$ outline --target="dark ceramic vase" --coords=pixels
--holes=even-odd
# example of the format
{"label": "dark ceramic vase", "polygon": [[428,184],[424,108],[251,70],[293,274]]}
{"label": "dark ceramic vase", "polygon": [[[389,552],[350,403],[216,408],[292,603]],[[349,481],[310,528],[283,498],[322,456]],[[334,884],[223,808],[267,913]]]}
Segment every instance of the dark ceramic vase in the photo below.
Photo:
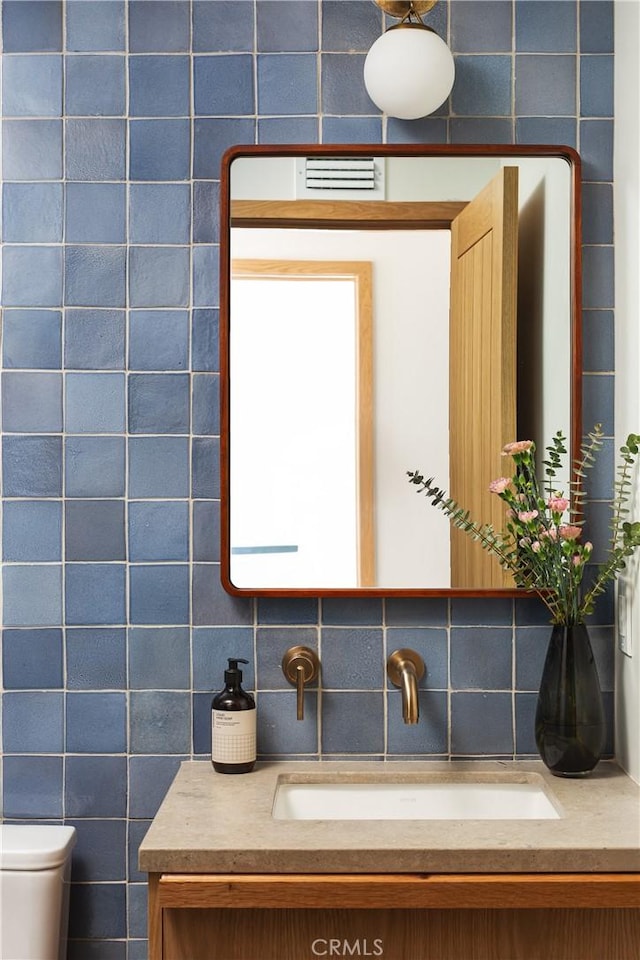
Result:
{"label": "dark ceramic vase", "polygon": [[577,777],[587,775],[598,763],[604,747],[606,728],[600,687],[587,627],[580,623],[573,625],[554,625],[551,636],[541,679],[535,718],[535,734],[537,747],[542,760],[554,775],[569,777]]}

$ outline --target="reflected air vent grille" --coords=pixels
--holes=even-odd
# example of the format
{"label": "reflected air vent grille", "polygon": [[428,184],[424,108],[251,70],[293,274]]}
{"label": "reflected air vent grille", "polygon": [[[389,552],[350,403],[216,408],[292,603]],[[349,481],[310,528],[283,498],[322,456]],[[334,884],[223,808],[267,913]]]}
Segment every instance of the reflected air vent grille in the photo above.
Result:
{"label": "reflected air vent grille", "polygon": [[385,192],[384,175],[384,158],[362,157],[351,158],[327,157],[309,157],[298,159],[296,165],[296,197],[301,198],[339,198],[344,199],[377,200],[384,199]]}

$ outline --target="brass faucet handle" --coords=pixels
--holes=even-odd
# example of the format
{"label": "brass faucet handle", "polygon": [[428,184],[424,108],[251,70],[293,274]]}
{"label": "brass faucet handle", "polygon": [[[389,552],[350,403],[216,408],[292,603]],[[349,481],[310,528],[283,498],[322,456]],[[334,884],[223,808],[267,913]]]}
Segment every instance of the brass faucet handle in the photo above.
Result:
{"label": "brass faucet handle", "polygon": [[287,680],[297,687],[297,720],[304,720],[304,693],[305,685],[312,682],[318,677],[320,664],[317,653],[309,647],[298,645],[288,649],[283,656],[282,669]]}
{"label": "brass faucet handle", "polygon": [[418,722],[419,716],[418,683],[425,673],[425,666],[424,661],[418,653],[410,649],[404,648],[394,651],[389,657],[387,663],[387,673],[392,683],[402,689],[403,717],[405,723],[414,724]]}

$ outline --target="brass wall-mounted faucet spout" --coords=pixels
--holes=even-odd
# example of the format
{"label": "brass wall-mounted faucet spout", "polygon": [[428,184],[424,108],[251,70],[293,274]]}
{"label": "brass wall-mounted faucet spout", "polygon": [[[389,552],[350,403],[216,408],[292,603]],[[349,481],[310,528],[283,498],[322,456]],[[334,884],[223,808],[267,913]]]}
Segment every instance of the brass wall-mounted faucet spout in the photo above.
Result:
{"label": "brass wall-mounted faucet spout", "polygon": [[282,670],[287,680],[297,687],[297,720],[304,720],[304,695],[305,685],[311,683],[318,676],[320,664],[317,653],[313,649],[298,645],[288,649],[284,655],[282,662]]}
{"label": "brass wall-mounted faucet spout", "polygon": [[405,724],[417,724],[419,717],[418,684],[425,672],[425,665],[423,659],[414,651],[410,649],[400,649],[393,652],[389,657],[387,663],[387,672],[391,682],[402,690],[402,699],[403,719]]}

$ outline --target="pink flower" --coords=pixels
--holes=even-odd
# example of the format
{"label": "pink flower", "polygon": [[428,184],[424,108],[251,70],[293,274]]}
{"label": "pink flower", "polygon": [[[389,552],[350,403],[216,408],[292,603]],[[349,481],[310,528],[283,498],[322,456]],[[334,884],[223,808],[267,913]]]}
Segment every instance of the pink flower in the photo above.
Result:
{"label": "pink flower", "polygon": [[586,555],[590,555],[593,549],[593,544],[589,541],[587,541],[583,546],[583,550]]}
{"label": "pink flower", "polygon": [[569,505],[569,500],[564,497],[552,497],[547,500],[547,506],[554,512],[561,513],[565,511]]}
{"label": "pink flower", "polygon": [[542,545],[539,541],[535,541],[531,543],[531,548],[533,552],[538,553],[540,550]]}
{"label": "pink flower", "polygon": [[530,538],[526,537],[519,539],[519,546],[524,547],[522,548],[529,546],[531,542]]}
{"label": "pink flower", "polygon": [[572,562],[575,567],[580,566],[583,561],[582,557],[578,554],[577,554],[572,557]]}
{"label": "pink flower", "polygon": [[579,538],[581,534],[581,528],[574,525],[565,524],[559,527],[559,533],[562,538],[568,540],[572,539],[574,540]]}
{"label": "pink flower", "polygon": [[503,493],[509,486],[511,482],[510,478],[501,477],[494,480],[490,483],[488,488],[490,492],[494,493],[499,494]]}
{"label": "pink flower", "polygon": [[552,528],[548,530],[543,530],[539,535],[541,540],[544,539],[550,539],[554,541],[557,539],[557,532],[555,528]]}
{"label": "pink flower", "polygon": [[529,511],[523,511],[518,513],[518,518],[521,522],[526,523],[530,522],[537,518],[539,514],[537,510],[533,510]]}
{"label": "pink flower", "polygon": [[533,447],[533,441],[529,440],[523,440],[521,441],[515,441],[508,443],[503,447],[502,454],[504,456],[519,454],[529,450]]}

